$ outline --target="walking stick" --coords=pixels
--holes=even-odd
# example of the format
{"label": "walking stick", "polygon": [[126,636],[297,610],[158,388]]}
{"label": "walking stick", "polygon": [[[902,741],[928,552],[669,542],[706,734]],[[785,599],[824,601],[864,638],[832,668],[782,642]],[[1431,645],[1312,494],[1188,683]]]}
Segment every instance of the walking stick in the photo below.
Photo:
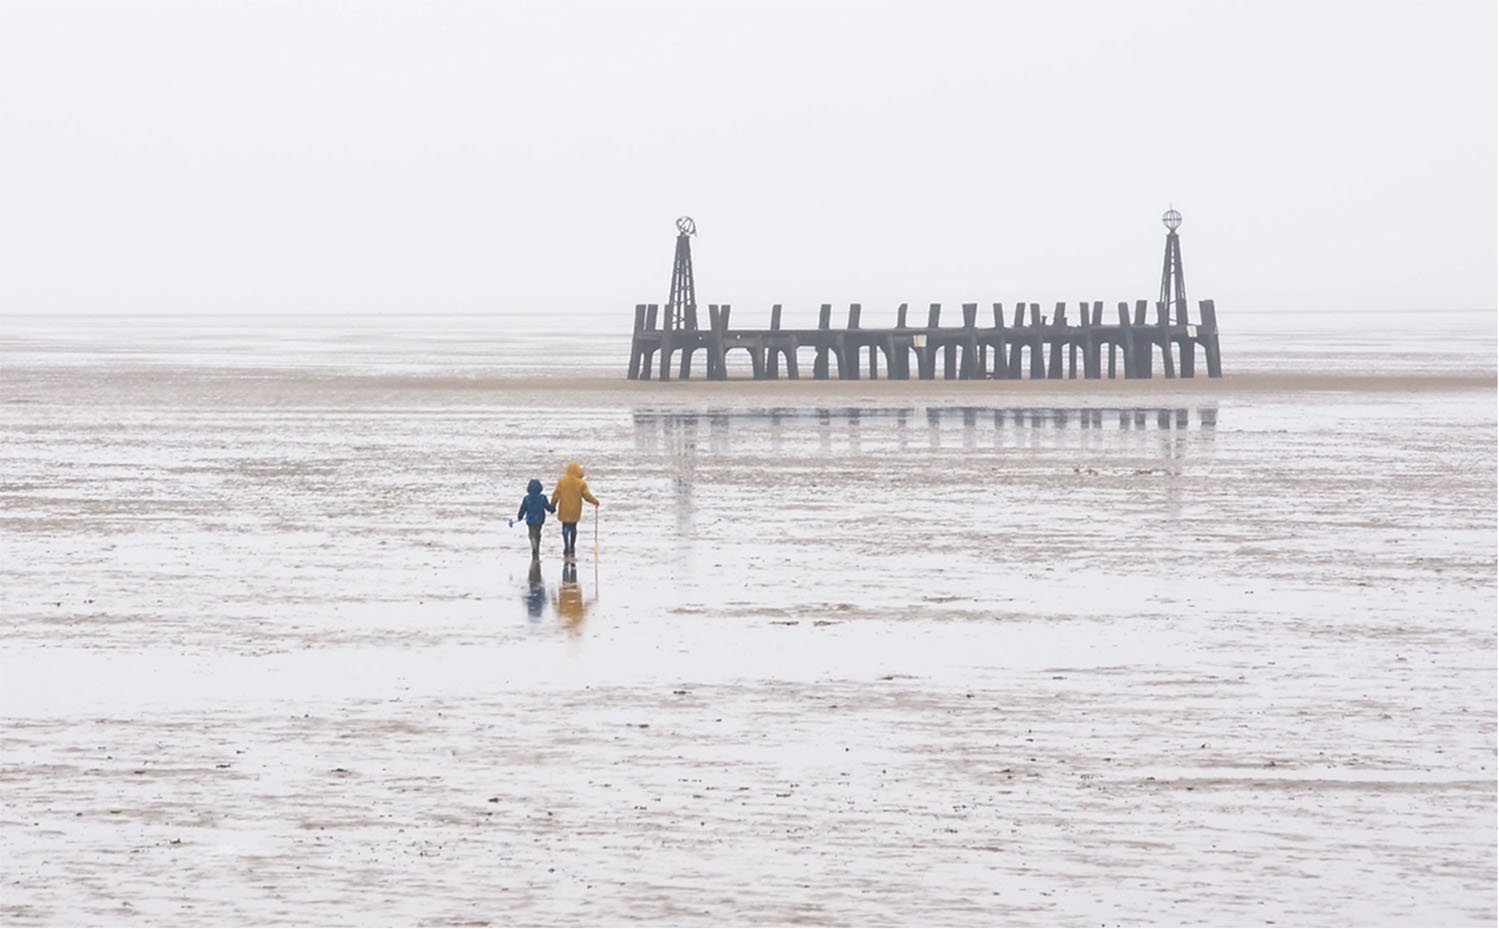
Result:
{"label": "walking stick", "polygon": [[596,557],[599,553],[598,519],[598,504],[595,502],[595,529],[594,548]]}

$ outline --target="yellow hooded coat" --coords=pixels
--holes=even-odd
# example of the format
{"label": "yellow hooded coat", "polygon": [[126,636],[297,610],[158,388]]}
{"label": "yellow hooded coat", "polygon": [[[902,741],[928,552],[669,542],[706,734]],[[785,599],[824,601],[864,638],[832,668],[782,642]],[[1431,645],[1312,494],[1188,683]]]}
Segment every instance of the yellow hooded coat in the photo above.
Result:
{"label": "yellow hooded coat", "polygon": [[586,482],[583,478],[584,472],[577,461],[567,463],[565,474],[555,485],[551,501],[557,508],[557,520],[563,523],[576,523],[580,521],[583,500],[598,505],[598,501],[590,492]]}

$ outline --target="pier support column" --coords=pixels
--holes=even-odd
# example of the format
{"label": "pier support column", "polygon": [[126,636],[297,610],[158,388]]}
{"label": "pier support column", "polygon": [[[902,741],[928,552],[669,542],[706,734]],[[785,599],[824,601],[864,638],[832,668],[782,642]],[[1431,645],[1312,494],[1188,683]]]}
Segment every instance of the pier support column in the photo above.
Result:
{"label": "pier support column", "polygon": [[[643,344],[640,360],[639,377],[643,380],[650,380],[653,376],[655,353],[661,346],[662,334],[657,333]],[[645,315],[645,328],[647,332],[654,332],[658,307],[654,304],[647,304]]]}
{"label": "pier support column", "polygon": [[993,303],[992,308],[994,322],[993,337],[993,363],[990,369],[991,376],[995,379],[1009,379],[1009,367],[1007,363],[1005,322],[1002,303]]}
{"label": "pier support column", "polygon": [[1179,375],[1184,378],[1193,378],[1195,374],[1195,360],[1197,337],[1200,327],[1191,325],[1188,319],[1188,308],[1184,302],[1178,312],[1178,327],[1181,333],[1175,340],[1179,348]]}
{"label": "pier support column", "polygon": [[941,303],[934,303],[929,305],[929,313],[926,331],[922,346],[918,350],[918,370],[919,378],[925,380],[935,379],[936,373],[937,351],[937,331],[940,326]]}
{"label": "pier support column", "polygon": [[1030,370],[1030,378],[1034,380],[1043,380],[1047,378],[1047,373],[1044,342],[1043,325],[1040,312],[1039,304],[1031,303],[1030,307],[1032,334],[1029,340],[1032,348]]}
{"label": "pier support column", "polygon": [[981,349],[977,331],[977,303],[966,303],[962,305],[963,321],[963,332],[961,348],[961,360],[958,376],[962,379],[976,379],[982,376],[983,366],[980,356]]}
{"label": "pier support column", "polygon": [[1044,328],[1051,330],[1047,334],[1050,340],[1047,378],[1052,379],[1061,379],[1063,375],[1063,344],[1064,340],[1061,330],[1065,321],[1066,306],[1065,302],[1059,302],[1055,305],[1053,317],[1049,326]]}
{"label": "pier support column", "polygon": [[644,348],[642,342],[642,334],[645,329],[645,304],[636,304],[635,309],[631,351],[628,368],[627,378],[632,380],[639,379],[640,363]]}
{"label": "pier support column", "polygon": [[1219,337],[1215,306],[1213,300],[1200,301],[1201,326],[1199,330],[1199,338],[1203,345],[1209,379],[1222,377],[1219,349]]}
{"label": "pier support column", "polygon": [[[1123,375],[1125,379],[1133,379],[1139,376],[1137,369],[1137,349],[1128,304],[1120,300],[1118,307],[1119,327],[1120,331],[1119,346],[1122,357]],[[1110,351],[1110,376],[1113,377],[1114,367],[1113,347]]]}
{"label": "pier support column", "polygon": [[658,379],[664,382],[671,380],[672,353],[675,347],[674,332],[669,328],[663,325],[661,342]]}
{"label": "pier support column", "polygon": [[689,304],[684,308],[682,316],[682,327],[673,333],[673,342],[680,346],[679,378],[686,379],[690,377],[691,364],[693,352],[704,345],[698,326],[697,309],[696,304]]}
{"label": "pier support column", "polygon": [[886,379],[898,379],[896,359],[898,337],[892,334],[886,334],[878,346],[870,346],[870,355],[869,376],[871,380],[877,379],[875,353],[883,351],[886,374]]}
{"label": "pier support column", "polygon": [[1158,320],[1154,339],[1160,347],[1163,359],[1163,373],[1166,378],[1173,380],[1176,376],[1176,370],[1171,351],[1171,342],[1168,309],[1166,304],[1158,302],[1157,307]]}
{"label": "pier support column", "polygon": [[921,380],[931,380],[935,378],[935,350],[928,344],[917,345],[913,344],[913,350],[917,357],[917,377]]}
{"label": "pier support column", "polygon": [[830,327],[831,304],[822,304],[819,310],[818,331],[818,340],[814,362],[813,378],[817,380],[826,380],[829,376],[829,366],[828,357],[830,340],[827,333]]}
{"label": "pier support column", "polygon": [[838,367],[838,380],[859,380],[859,368],[856,348],[850,344],[845,332],[832,333],[832,352]]}
{"label": "pier support column", "polygon": [[[773,338],[768,341],[765,364],[765,377],[773,380],[778,378],[779,370],[779,357],[780,351]],[[770,328],[771,333],[779,332],[781,319],[781,304],[774,304],[771,311]]]}
{"label": "pier support column", "polygon": [[708,316],[709,326],[704,341],[704,350],[706,358],[706,368],[705,377],[709,380],[721,380],[719,368],[720,353],[717,336],[719,329],[719,306],[709,304],[708,309]]}
{"label": "pier support column", "polygon": [[707,377],[711,380],[726,380],[727,376],[725,356],[726,352],[725,341],[731,306],[725,305],[709,305],[709,329],[704,341],[704,347],[707,358]]}
{"label": "pier support column", "polygon": [[1146,324],[1147,300],[1138,300],[1134,307],[1133,336],[1134,356],[1132,361],[1134,377],[1144,379],[1153,378],[1153,358],[1151,337]]}
{"label": "pier support column", "polygon": [[1084,379],[1099,379],[1101,375],[1100,344],[1098,329],[1101,325],[1102,301],[1094,301],[1091,315],[1086,301],[1080,306],[1083,328],[1082,332],[1084,360]]}
{"label": "pier support column", "polygon": [[850,332],[858,329],[861,315],[861,304],[854,303],[850,305],[847,325],[845,331],[835,336],[840,379],[849,380],[858,380],[860,376],[860,367],[857,342],[851,337]]}
{"label": "pier support column", "polygon": [[752,370],[752,379],[757,380],[762,380],[766,378],[767,349],[763,340],[759,340],[750,347]]}
{"label": "pier support column", "polygon": [[1022,347],[1028,337],[1025,330],[1025,317],[1026,303],[1018,302],[1015,306],[1013,321],[1013,328],[1014,332],[1009,350],[1009,357],[1007,361],[1009,379],[1020,379],[1022,375]]}

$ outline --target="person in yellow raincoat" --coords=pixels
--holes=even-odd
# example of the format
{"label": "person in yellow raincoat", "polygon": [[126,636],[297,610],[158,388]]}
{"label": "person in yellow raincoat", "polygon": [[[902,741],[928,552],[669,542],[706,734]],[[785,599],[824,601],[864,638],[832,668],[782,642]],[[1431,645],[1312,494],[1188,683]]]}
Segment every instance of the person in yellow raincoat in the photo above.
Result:
{"label": "person in yellow raincoat", "polygon": [[591,493],[584,478],[584,471],[577,461],[567,463],[564,476],[556,482],[550,502],[557,507],[557,518],[561,524],[565,555],[574,555],[578,523],[580,519],[583,501],[591,502],[597,509],[599,502]]}

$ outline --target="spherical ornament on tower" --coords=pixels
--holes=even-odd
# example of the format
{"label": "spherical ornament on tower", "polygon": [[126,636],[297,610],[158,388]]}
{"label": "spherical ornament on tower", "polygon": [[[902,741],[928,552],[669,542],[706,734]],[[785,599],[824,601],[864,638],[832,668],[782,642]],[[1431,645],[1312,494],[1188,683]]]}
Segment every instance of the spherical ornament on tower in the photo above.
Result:
{"label": "spherical ornament on tower", "polygon": [[1163,223],[1170,232],[1175,232],[1182,222],[1182,217],[1180,213],[1173,208],[1171,208],[1163,214],[1162,219]]}
{"label": "spherical ornament on tower", "polygon": [[696,233],[695,221],[690,216],[682,216],[676,219],[676,227],[680,235],[690,236]]}

